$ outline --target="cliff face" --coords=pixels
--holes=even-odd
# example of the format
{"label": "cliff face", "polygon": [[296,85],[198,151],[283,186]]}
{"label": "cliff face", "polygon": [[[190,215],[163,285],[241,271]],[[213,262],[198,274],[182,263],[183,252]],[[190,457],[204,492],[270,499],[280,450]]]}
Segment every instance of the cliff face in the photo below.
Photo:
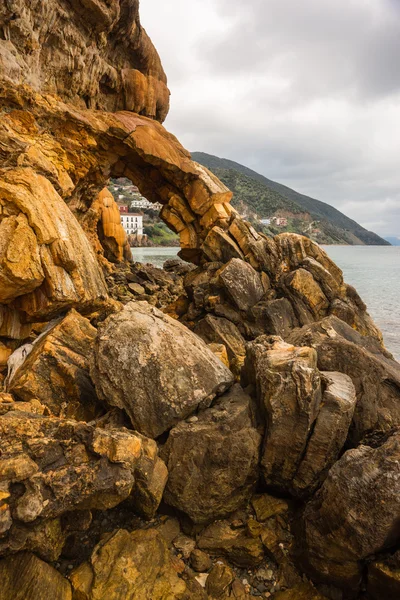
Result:
{"label": "cliff face", "polygon": [[0,74],[13,83],[25,83],[37,92],[53,94],[78,107],[111,111],[129,110],[163,122],[168,112],[169,93],[160,59],[139,20],[139,0],[34,0],[28,3],[24,0],[12,0],[2,3],[0,10]]}
{"label": "cliff face", "polygon": [[[0,71],[0,552],[0,600],[34,596],[89,600],[138,598],[196,600],[258,597],[323,599],[304,572],[332,599],[357,598],[366,585],[365,570],[371,569],[371,600],[396,597],[396,561],[383,553],[399,549],[398,531],[400,392],[400,367],[383,348],[382,338],[356,291],[344,283],[342,273],[317,244],[298,235],[284,234],[272,239],[256,232],[230,205],[231,193],[209,170],[197,164],[160,122],[168,109],[168,94],[159,58],[139,22],[136,0],[82,0],[29,2],[7,0],[1,8]],[[170,261],[165,271],[125,261],[127,248],[116,205],[104,188],[110,176],[128,176],[149,200],[162,203],[161,218],[180,235],[181,255],[193,264]],[[162,500],[176,513],[176,519],[157,512]],[[295,498],[299,511],[280,496]],[[59,573],[44,561],[57,562]]]}

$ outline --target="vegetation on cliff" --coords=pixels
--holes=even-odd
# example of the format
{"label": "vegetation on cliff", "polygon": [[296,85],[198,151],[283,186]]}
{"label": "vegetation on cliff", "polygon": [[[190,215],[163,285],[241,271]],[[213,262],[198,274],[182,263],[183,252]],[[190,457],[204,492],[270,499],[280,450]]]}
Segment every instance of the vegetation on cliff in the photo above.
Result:
{"label": "vegetation on cliff", "polygon": [[[212,171],[234,192],[232,204],[240,210],[248,212],[256,221],[277,214],[288,217],[288,228],[280,228],[280,231],[290,231],[305,235],[320,243],[331,244],[343,244],[390,245],[388,241],[369,231],[330,205],[299,193],[288,187],[268,179],[262,175],[238,163],[201,152],[192,152],[192,158]],[[272,234],[277,232],[272,228]]]}

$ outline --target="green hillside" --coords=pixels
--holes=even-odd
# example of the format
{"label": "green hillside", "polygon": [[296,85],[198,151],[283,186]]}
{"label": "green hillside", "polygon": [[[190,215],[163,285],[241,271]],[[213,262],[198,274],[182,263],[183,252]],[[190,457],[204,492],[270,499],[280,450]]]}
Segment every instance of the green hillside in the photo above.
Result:
{"label": "green hillside", "polygon": [[[254,171],[236,162],[200,152],[193,152],[191,158],[213,171],[234,193],[233,205],[243,209],[246,205],[256,213],[259,218],[271,216],[277,212],[288,217],[288,227],[284,229],[307,235],[320,243],[335,243],[377,245],[390,245],[388,241],[369,231],[330,205],[299,193],[289,187],[273,181]],[[297,218],[301,212],[302,218]]]}

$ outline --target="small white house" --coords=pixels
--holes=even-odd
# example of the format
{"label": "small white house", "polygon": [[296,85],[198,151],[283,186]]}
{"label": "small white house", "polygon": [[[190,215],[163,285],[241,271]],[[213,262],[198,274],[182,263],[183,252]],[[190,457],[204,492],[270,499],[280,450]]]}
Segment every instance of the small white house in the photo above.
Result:
{"label": "small white house", "polygon": [[271,219],[269,218],[263,218],[260,220],[261,224],[266,225],[267,225],[267,226],[271,224]]}
{"label": "small white house", "polygon": [[128,235],[133,234],[143,235],[143,215],[136,213],[121,213],[121,223],[125,231]]}

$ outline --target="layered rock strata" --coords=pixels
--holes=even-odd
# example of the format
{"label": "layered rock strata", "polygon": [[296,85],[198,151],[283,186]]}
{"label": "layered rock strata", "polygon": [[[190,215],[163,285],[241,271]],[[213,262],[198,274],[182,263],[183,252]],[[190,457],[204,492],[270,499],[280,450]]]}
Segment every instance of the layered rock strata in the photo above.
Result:
{"label": "layered rock strata", "polygon": [[[191,160],[189,153],[161,125],[167,113],[169,94],[159,57],[140,23],[137,0],[12,0],[0,7],[0,550],[0,598],[99,600],[106,597],[199,600],[267,598],[310,598],[388,600],[398,591],[400,367],[383,347],[382,337],[354,288],[344,283],[342,273],[317,244],[304,237],[285,233],[272,239],[258,233],[230,207],[231,192],[211,173]],[[181,256],[193,264],[168,263],[166,271],[127,263],[130,257],[115,201],[105,189],[110,176],[130,178],[148,199],[162,204],[161,217],[180,236]]]}

